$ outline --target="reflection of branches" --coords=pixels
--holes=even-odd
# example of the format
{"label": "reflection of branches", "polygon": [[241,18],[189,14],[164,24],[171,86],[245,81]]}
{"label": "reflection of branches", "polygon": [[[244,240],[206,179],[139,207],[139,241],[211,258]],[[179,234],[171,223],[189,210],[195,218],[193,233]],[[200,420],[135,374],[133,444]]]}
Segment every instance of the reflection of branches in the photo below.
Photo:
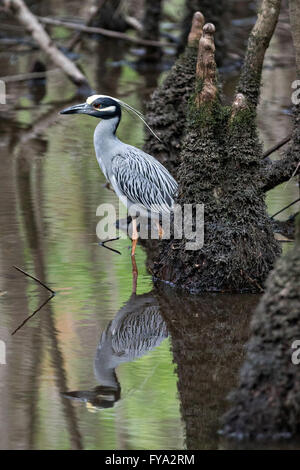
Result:
{"label": "reflection of branches", "polygon": [[32,275],[26,272],[20,268],[16,266],[12,266],[16,269],[37,282],[42,286],[52,293],[54,297],[55,293],[55,291],[54,291],[44,283],[40,280]]}
{"label": "reflection of branches", "polygon": [[29,320],[45,306],[55,295],[56,294],[53,294],[44,302],[28,317],[13,331],[11,335],[13,336],[16,332],[22,328]]}
{"label": "reflection of branches", "polygon": [[115,237],[117,238],[114,238],[99,242],[98,245],[103,247],[107,249],[120,255],[121,255],[121,252],[108,246],[106,246],[106,243],[114,241],[119,240],[120,237]]}
{"label": "reflection of branches", "polygon": [[52,295],[45,301],[29,316],[12,332],[12,336],[19,330],[37,313],[55,296],[55,291],[54,291],[49,287],[37,278],[26,272],[20,268],[16,266],[13,267],[25,275],[29,277],[34,280],[49,291],[50,291]]}
{"label": "reflection of branches", "polygon": [[[46,279],[45,269],[43,239],[42,235],[43,231],[41,224],[44,218],[41,212],[42,205],[42,193],[40,185],[43,179],[40,176],[36,178],[34,187],[30,181],[30,175],[32,159],[27,159],[20,153],[17,157],[17,167],[16,182],[19,195],[19,201],[24,219],[24,226],[27,240],[33,260],[37,278],[31,277],[40,283],[39,279]],[[42,304],[40,308],[45,307],[46,311],[41,320],[41,329],[47,330],[46,338],[50,343],[50,350],[52,363],[55,370],[56,382],[56,386],[61,393],[68,388],[67,383],[64,365],[64,359],[59,346],[55,324],[53,311],[49,302],[53,295]],[[66,422],[69,432],[71,447],[74,449],[83,449],[83,444],[76,415],[71,403],[62,397],[62,405]],[[36,432],[35,425],[36,420],[34,410],[31,409],[31,422],[29,431],[31,438],[31,447],[34,443],[33,440]],[[41,355],[39,354],[36,359],[37,363]],[[39,159],[38,165],[44,161]],[[34,403],[32,403],[32,408],[34,407]],[[36,204],[32,203],[36,200]],[[41,338],[41,331],[39,338]]]}

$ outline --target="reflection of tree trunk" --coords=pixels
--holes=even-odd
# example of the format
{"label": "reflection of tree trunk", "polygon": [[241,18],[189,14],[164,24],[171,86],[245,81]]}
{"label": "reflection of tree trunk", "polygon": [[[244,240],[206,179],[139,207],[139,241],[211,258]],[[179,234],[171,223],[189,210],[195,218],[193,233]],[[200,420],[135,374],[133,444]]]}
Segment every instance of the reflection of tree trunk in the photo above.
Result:
{"label": "reflection of tree trunk", "polygon": [[[41,193],[42,175],[40,171],[34,179],[35,187],[35,191],[32,195],[32,168],[26,157],[19,155],[18,162],[18,169],[17,178],[20,204],[24,220],[24,226],[29,246],[33,259],[36,276],[40,279],[46,281],[46,273],[44,261],[43,231],[42,221],[44,220],[43,214]],[[63,358],[59,346],[57,338],[53,315],[52,305],[48,304],[39,314],[39,318],[42,331],[50,342],[52,360],[55,372],[58,389],[62,393],[68,388],[65,374]],[[74,449],[82,449],[82,444],[75,412],[71,403],[62,397],[62,403],[70,435],[71,447]],[[33,449],[36,435],[36,412],[34,403],[32,403],[31,410],[35,413],[31,417],[30,444]],[[35,376],[35,393],[32,399],[36,401],[37,397],[37,379]],[[32,158],[33,141],[30,139],[30,158]],[[40,296],[40,302],[45,301],[45,294],[43,290]],[[40,141],[35,141],[38,146],[38,151],[40,151]],[[40,361],[41,351],[40,350],[36,361]],[[22,155],[27,155],[22,146]]]}
{"label": "reflection of tree trunk", "polygon": [[95,80],[97,85],[97,89],[106,94],[112,96],[119,96],[118,86],[120,77],[122,72],[122,65],[112,65],[112,61],[116,63],[121,61],[124,55],[124,51],[126,48],[126,44],[122,41],[115,42],[104,37],[97,45],[96,55],[97,65],[95,72],[96,73]]}
{"label": "reflection of tree trunk", "polygon": [[96,16],[93,19],[91,25],[97,27],[102,27],[102,28],[116,31],[123,32],[127,29],[128,25],[122,13],[122,0],[105,0],[104,2],[101,0],[96,0],[96,6],[99,1],[103,4],[102,5]]}
{"label": "reflection of tree trunk", "polygon": [[197,296],[177,295],[171,288],[164,289],[160,288],[159,293],[160,312],[167,324],[171,337],[172,349],[178,377],[178,389],[180,397],[182,417],[185,423],[186,431],[186,444],[188,449],[210,449],[218,447],[218,437],[219,419],[227,407],[226,400],[227,394],[235,384],[237,372],[244,357],[244,344],[248,337],[248,327],[251,313],[258,300],[257,296],[241,296],[213,295]]}
{"label": "reflection of tree trunk", "polygon": [[[30,424],[30,405],[27,400],[19,398],[30,397],[34,390],[32,368],[36,361],[35,348],[37,337],[37,330],[32,328],[23,339],[21,344],[17,339],[12,339],[10,335],[16,324],[24,318],[29,312],[27,300],[27,284],[23,277],[12,269],[12,265],[24,263],[23,239],[19,230],[17,230],[18,224],[17,204],[15,192],[14,166],[15,162],[8,143],[7,151],[1,150],[1,167],[0,184],[1,198],[0,221],[1,232],[0,243],[0,290],[7,293],[1,298],[0,339],[7,342],[7,365],[0,365],[0,379],[1,383],[0,392],[1,405],[0,410],[0,449],[27,449],[30,444],[30,437],[28,431]],[[7,337],[2,337],[3,332],[7,329]]]}
{"label": "reflection of tree trunk", "polygon": [[[144,14],[143,23],[142,38],[149,40],[159,41],[160,37],[160,23],[162,4],[162,0],[144,0]],[[143,57],[143,61],[148,62],[157,62],[161,58],[162,54],[162,48],[148,47],[147,46],[145,56]]]}

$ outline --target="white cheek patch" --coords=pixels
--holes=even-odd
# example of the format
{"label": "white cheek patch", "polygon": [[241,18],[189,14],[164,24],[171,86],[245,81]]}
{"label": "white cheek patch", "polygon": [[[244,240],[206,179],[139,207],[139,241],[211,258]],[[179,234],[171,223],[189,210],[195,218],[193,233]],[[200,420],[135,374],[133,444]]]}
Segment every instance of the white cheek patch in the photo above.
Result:
{"label": "white cheek patch", "polygon": [[101,108],[98,110],[102,112],[104,111],[108,112],[112,112],[112,113],[116,111],[116,106],[110,106],[105,108]]}

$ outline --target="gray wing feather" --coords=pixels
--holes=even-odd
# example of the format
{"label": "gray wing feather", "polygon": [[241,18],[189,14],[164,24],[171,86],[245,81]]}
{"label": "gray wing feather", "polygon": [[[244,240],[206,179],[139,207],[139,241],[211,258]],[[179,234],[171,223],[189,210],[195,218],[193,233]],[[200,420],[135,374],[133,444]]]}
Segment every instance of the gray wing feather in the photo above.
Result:
{"label": "gray wing feather", "polygon": [[116,155],[112,160],[112,172],[113,176],[112,183],[117,193],[126,196],[131,203],[137,204],[141,204],[149,210],[160,213],[170,211],[172,207],[177,190],[177,183],[165,168],[155,159],[149,155],[131,146],[126,146],[123,152]]}

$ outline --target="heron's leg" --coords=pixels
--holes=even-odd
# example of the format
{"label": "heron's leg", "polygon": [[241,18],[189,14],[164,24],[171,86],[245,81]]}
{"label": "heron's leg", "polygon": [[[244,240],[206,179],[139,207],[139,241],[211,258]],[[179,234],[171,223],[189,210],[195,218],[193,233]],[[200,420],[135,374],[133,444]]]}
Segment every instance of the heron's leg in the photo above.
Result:
{"label": "heron's leg", "polygon": [[159,222],[160,221],[157,221],[155,222],[158,230],[159,238],[161,240],[162,240],[164,233],[164,231]]}
{"label": "heron's leg", "polygon": [[136,219],[134,216],[132,219],[132,245],[131,256],[135,256],[135,251],[137,243],[138,237],[138,233],[137,228]]}
{"label": "heron's leg", "polygon": [[135,257],[134,254],[132,257],[131,255],[132,265],[132,294],[136,294],[137,283],[138,273]]}

